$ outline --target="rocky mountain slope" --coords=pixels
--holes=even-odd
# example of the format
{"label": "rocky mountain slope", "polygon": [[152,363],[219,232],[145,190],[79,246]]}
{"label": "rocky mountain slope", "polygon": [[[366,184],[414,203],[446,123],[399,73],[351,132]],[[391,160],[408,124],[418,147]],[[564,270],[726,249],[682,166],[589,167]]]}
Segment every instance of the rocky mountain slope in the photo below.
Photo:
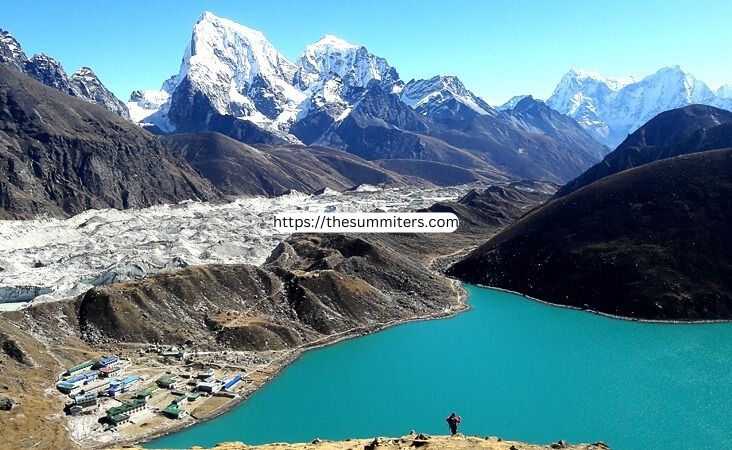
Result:
{"label": "rocky mountain slope", "polygon": [[205,132],[164,136],[163,140],[171,151],[184,159],[223,193],[230,195],[281,195],[293,189],[307,194],[326,188],[341,191],[363,184],[384,186],[411,185],[420,186],[419,180],[406,178],[346,152],[326,148],[294,146],[262,146],[256,148],[217,133]]}
{"label": "rocky mountain slope", "polygon": [[404,84],[394,67],[362,46],[352,44],[333,36],[326,36],[305,48],[296,62],[290,62],[259,32],[206,12],[195,25],[178,74],[165,81],[160,91],[135,91],[128,104],[135,120],[162,132],[216,131],[249,144],[281,145],[288,142],[332,147],[347,151],[367,160],[404,159],[433,161],[465,169],[499,173],[516,178],[542,177],[555,181],[566,181],[599,159],[606,152],[579,125],[559,115],[543,114],[544,126],[526,126],[527,116],[520,118],[495,110],[467,89],[455,76],[438,76],[428,80],[414,80]]}
{"label": "rocky mountain slope", "polygon": [[575,191],[593,182],[615,173],[655,161],[679,155],[720,148],[732,147],[732,112],[704,105],[692,105],[659,114],[632,134],[600,162],[558,190],[557,196],[563,196]]}
{"label": "rocky mountain slope", "polygon": [[26,74],[48,86],[65,93],[101,106],[122,117],[130,118],[127,106],[122,102],[110,91],[106,88],[90,68],[86,67],[81,68],[69,77],[65,71],[61,63],[49,56],[42,54],[35,55],[29,59],[23,51],[16,39],[8,32],[0,29],[0,63]]}
{"label": "rocky mountain slope", "polygon": [[508,289],[553,303],[589,309],[620,316],[640,319],[689,320],[732,319],[732,240],[727,230],[732,216],[732,150],[726,149],[680,156],[655,162],[609,176],[557,200],[551,201],[524,217],[449,269],[449,273],[465,281]]}
{"label": "rocky mountain slope", "polygon": [[678,66],[668,66],[640,80],[631,77],[621,78],[606,78],[595,72],[578,71],[572,70],[563,77],[547,102],[550,107],[573,118],[588,130],[592,132],[594,137],[604,144],[612,148],[622,142],[626,137],[659,113],[692,104],[702,104],[732,110],[732,100],[723,86],[716,93],[710,89],[701,81]]}
{"label": "rocky mountain slope", "polygon": [[454,186],[464,184],[469,184],[475,182],[504,182],[508,180],[507,176],[499,170],[486,168],[472,169],[434,161],[407,159],[383,159],[372,162],[381,167],[405,176],[418,178],[439,186]]}
{"label": "rocky mountain slope", "polygon": [[157,139],[137,126],[98,106],[50,88],[13,69],[0,64],[0,214],[2,218],[25,218],[40,214],[62,215],[75,213],[91,208],[125,208],[146,206],[163,202],[177,202],[188,199],[216,199],[219,193],[184,162],[171,155]]}

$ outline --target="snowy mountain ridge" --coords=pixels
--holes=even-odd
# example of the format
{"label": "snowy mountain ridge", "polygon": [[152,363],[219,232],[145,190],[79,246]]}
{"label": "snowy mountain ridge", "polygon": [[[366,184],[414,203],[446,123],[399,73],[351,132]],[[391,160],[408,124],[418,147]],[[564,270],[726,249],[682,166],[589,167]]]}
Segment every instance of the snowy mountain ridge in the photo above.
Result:
{"label": "snowy mountain ridge", "polygon": [[728,109],[732,109],[732,100],[725,95],[732,95],[728,86],[724,86],[715,93],[702,82],[678,66],[667,66],[640,80],[631,77],[619,78],[606,78],[594,72],[572,70],[565,74],[546,103],[554,109],[573,118],[592,133],[601,142],[613,148],[628,135],[661,112],[697,103]]}
{"label": "snowy mountain ridge", "polygon": [[453,115],[453,109],[449,103],[457,103],[464,106],[474,113],[480,115],[495,115],[496,110],[466,88],[462,82],[455,76],[438,76],[426,80],[412,80],[405,85],[400,97],[402,101],[423,115],[440,116],[445,114]]}
{"label": "snowy mountain ridge", "polygon": [[305,47],[296,63],[299,69],[301,88],[305,90],[320,81],[326,81],[334,77],[340,78],[345,85],[352,87],[365,88],[371,80],[375,80],[386,83],[399,83],[399,76],[395,69],[389,65],[385,59],[372,54],[363,46],[352,44],[333,35],[325,35],[318,41]]}
{"label": "snowy mountain ridge", "polygon": [[[388,91],[399,94],[405,86],[395,69],[383,58],[373,54],[364,46],[350,43],[333,35],[326,35],[314,43],[307,45],[294,64],[278,52],[262,33],[206,11],[195,25],[178,74],[167,81],[161,90],[140,90],[133,92],[127,105],[134,121],[159,127],[164,132],[191,130],[194,124],[211,120],[211,112],[246,120],[265,130],[291,142],[300,142],[290,130],[297,121],[316,114],[328,118],[325,123],[333,123],[344,119],[362,97],[364,90],[374,83]],[[426,110],[439,109],[441,102],[453,99],[479,114],[488,114],[494,111],[489,105],[466,89],[456,77],[436,77],[431,80],[412,81],[412,88],[420,84],[423,89],[436,79],[445,79],[444,84],[431,84],[435,92],[423,92],[419,105]],[[434,100],[437,105],[425,106]]]}

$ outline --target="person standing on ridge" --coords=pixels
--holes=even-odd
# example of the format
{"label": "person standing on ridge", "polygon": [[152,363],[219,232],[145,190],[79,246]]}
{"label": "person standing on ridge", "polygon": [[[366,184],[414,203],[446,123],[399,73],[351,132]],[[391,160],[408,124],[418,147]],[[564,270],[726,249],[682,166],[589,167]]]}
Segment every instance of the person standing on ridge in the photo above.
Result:
{"label": "person standing on ridge", "polygon": [[455,414],[457,413],[453,412],[452,413],[446,420],[449,426],[452,435],[454,436],[458,431],[458,425],[461,421],[461,417]]}

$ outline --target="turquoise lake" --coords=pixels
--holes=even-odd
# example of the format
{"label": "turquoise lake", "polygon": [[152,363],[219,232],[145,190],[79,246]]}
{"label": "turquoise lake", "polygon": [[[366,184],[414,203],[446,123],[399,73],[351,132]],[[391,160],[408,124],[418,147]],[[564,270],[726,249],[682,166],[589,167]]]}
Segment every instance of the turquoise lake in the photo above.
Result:
{"label": "turquoise lake", "polygon": [[453,410],[463,417],[462,433],[494,436],[537,443],[548,443],[562,439],[573,442],[606,441],[613,449],[659,449],[732,448],[732,324],[656,324],[617,320],[581,311],[550,306],[500,291],[468,286],[470,310],[448,319],[411,323],[309,352],[251,398],[227,414],[147,444],[151,448],[184,448],[196,445],[210,446],[225,441],[242,441],[248,444],[309,441],[317,437],[328,439],[403,435],[412,430],[433,434],[448,434],[444,418]]}

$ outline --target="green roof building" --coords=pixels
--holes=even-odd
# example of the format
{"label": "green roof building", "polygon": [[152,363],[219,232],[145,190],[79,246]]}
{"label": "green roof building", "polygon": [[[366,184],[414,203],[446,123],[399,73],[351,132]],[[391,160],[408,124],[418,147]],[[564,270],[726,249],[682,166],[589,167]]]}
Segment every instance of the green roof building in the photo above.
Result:
{"label": "green roof building", "polygon": [[95,361],[93,360],[90,360],[83,362],[76,365],[66,370],[66,375],[72,375],[79,372],[92,367],[95,363]]}
{"label": "green roof building", "polygon": [[150,397],[159,389],[157,385],[153,384],[146,387],[137,393],[136,398],[139,399],[143,399],[147,400]]}
{"label": "green roof building", "polygon": [[116,414],[118,415],[107,416],[107,419],[114,425],[118,425],[127,421],[131,418],[128,414]]}
{"label": "green roof building", "polygon": [[184,394],[185,395],[182,395],[173,400],[171,404],[177,405],[178,406],[188,401],[188,395]]}
{"label": "green roof building", "polygon": [[175,405],[177,404],[172,403],[169,405],[163,410],[163,414],[168,417],[174,419],[176,419],[181,418],[180,417],[182,410]]}
{"label": "green roof building", "polygon": [[165,374],[156,380],[156,384],[162,388],[169,389],[174,388],[177,382],[178,376],[174,374]]}
{"label": "green roof building", "polygon": [[107,419],[115,425],[122,423],[129,420],[130,416],[146,407],[146,400],[137,398],[133,400],[111,408],[107,410]]}
{"label": "green roof building", "polygon": [[160,353],[165,357],[184,358],[186,354],[185,351],[177,347],[172,347]]}

